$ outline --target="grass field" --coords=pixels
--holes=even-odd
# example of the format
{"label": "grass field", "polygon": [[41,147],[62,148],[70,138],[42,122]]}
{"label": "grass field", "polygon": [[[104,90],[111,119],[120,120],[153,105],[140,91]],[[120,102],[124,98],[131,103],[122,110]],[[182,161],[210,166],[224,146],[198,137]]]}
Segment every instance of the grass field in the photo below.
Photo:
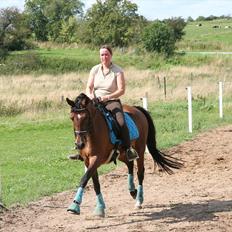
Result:
{"label": "grass field", "polygon": [[[225,19],[223,20],[204,21],[194,22],[188,23],[186,27],[185,28],[185,33],[186,33],[182,41],[178,44],[178,48],[181,50],[194,51],[200,51],[204,50],[211,51],[232,51],[232,20],[229,20]],[[197,25],[201,24],[201,26]]]}
{"label": "grass field", "polygon": [[[1,199],[6,206],[17,203],[24,204],[28,202],[53,193],[75,188],[81,176],[84,172],[84,168],[82,163],[69,161],[66,156],[72,152],[73,152],[73,134],[70,121],[67,113],[67,118],[64,120],[57,120],[26,122],[11,118],[6,118],[0,126],[1,139],[0,144],[1,182]],[[113,166],[109,165],[103,168],[105,172]]]}

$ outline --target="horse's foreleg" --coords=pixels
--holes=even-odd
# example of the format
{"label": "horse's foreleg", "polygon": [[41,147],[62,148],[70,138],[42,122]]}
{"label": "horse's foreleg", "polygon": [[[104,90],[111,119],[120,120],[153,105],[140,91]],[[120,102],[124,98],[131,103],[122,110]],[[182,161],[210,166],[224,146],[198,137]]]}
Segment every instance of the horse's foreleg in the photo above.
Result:
{"label": "horse's foreleg", "polygon": [[94,174],[96,172],[98,165],[98,164],[96,161],[96,157],[92,158],[91,160],[90,158],[90,162],[87,170],[81,180],[80,184],[78,188],[72,204],[71,204],[67,210],[76,214],[80,214],[80,206],[82,202],[83,195],[85,186],[86,186],[89,180]]}
{"label": "horse's foreleg", "polygon": [[104,217],[105,215],[105,205],[103,197],[100,189],[100,185],[98,176],[98,172],[96,171],[92,177],[93,182],[97,200],[96,205],[96,207],[94,213],[97,216]]}
{"label": "horse's foreleg", "polygon": [[142,204],[144,199],[143,194],[143,187],[144,173],[145,169],[144,171],[144,167],[140,168],[138,166],[138,174],[137,172],[138,180],[139,184],[137,190],[136,203],[135,207],[136,205],[136,208],[141,208],[142,206]]}
{"label": "horse's foreleg", "polygon": [[127,166],[128,168],[128,189],[130,193],[130,194],[133,198],[134,199],[136,198],[137,192],[136,187],[135,189],[134,178],[133,172],[134,162],[128,162]]}

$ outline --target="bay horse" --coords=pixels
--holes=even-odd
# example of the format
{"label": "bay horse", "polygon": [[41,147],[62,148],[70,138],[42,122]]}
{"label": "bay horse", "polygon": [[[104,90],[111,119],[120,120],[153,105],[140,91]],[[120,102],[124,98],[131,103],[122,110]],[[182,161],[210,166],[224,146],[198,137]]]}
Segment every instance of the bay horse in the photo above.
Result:
{"label": "bay horse", "polygon": [[[105,213],[105,203],[101,192],[97,169],[102,165],[109,162],[114,146],[110,140],[108,126],[106,121],[102,113],[96,105],[94,101],[84,94],[82,93],[73,101],[67,98],[66,99],[67,103],[71,106],[71,110],[70,117],[73,123],[74,134],[75,138],[75,144],[80,153],[81,158],[84,162],[87,170],[81,179],[80,183],[73,201],[67,210],[76,214],[80,214],[80,208],[85,188],[90,178],[92,178],[94,189],[96,194],[97,202],[95,209],[95,215],[104,217]],[[146,145],[154,161],[159,167],[162,170],[169,174],[173,173],[172,168],[177,169],[182,167],[182,161],[167,155],[158,150],[156,146],[156,133],[153,121],[148,111],[138,106],[134,106],[123,105],[123,110],[129,114],[135,123],[139,133],[139,137],[131,142],[132,147],[137,151],[139,158],[136,160],[137,164],[137,170],[138,185],[137,189],[135,188],[133,171],[134,167],[134,161],[129,162],[126,157],[125,151],[119,146],[118,149],[120,153],[118,159],[126,164],[128,171],[128,189],[131,195],[136,201],[135,207],[141,208],[144,198],[143,194],[144,166],[144,156]]]}

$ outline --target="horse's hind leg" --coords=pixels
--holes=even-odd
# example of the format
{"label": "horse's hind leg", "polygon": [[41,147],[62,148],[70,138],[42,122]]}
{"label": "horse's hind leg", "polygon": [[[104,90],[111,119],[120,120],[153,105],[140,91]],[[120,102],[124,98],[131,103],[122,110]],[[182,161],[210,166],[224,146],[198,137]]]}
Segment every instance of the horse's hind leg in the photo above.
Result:
{"label": "horse's hind leg", "polygon": [[98,172],[96,171],[94,175],[92,177],[93,182],[97,200],[95,209],[94,214],[97,216],[104,217],[105,215],[105,205],[103,197],[100,189],[100,185],[98,176]]}
{"label": "horse's hind leg", "polygon": [[137,191],[134,184],[134,177],[133,173],[134,163],[132,160],[132,162],[128,162],[127,164],[128,170],[128,189],[133,199],[136,199]]}
{"label": "horse's hind leg", "polygon": [[139,184],[138,185],[137,191],[136,202],[136,208],[140,208],[142,207],[143,199],[144,201],[143,192],[143,187],[144,173],[145,171],[144,166],[142,160],[141,160],[139,161],[138,162],[138,170],[137,175]]}

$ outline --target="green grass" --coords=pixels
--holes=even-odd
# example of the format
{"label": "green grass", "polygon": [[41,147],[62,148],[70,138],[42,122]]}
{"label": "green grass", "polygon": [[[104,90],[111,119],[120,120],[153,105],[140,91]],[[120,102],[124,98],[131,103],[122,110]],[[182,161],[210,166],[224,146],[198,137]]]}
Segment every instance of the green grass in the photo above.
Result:
{"label": "green grass", "polygon": [[[186,33],[183,39],[179,44],[178,46],[180,50],[201,51],[207,50],[210,51],[230,51],[232,50],[232,20],[221,19],[221,20],[194,22],[188,23],[186,27],[185,28],[185,33]],[[221,28],[213,28],[215,24]],[[198,24],[203,24],[200,27],[196,26]],[[225,28],[226,26],[230,26],[231,28]]]}
{"label": "green grass", "polygon": [[[8,57],[0,67],[1,75],[14,75],[31,74],[35,75],[48,74],[57,75],[67,73],[88,71],[99,62],[99,58],[98,51],[92,51],[76,48],[74,49],[39,49],[31,51],[15,52]],[[167,60],[163,56],[155,54],[139,54],[126,52],[125,54],[118,51],[114,55],[113,61],[124,68],[132,67],[143,70],[149,69],[154,70],[166,70],[177,65],[187,65],[196,66],[204,64],[209,64],[216,61],[217,57],[209,56],[208,55],[202,56],[177,54]]]}
{"label": "green grass", "polygon": [[224,110],[224,118],[222,119],[219,118],[218,107],[215,99],[210,99],[206,100],[202,99],[197,99],[193,101],[193,133],[188,133],[188,123],[187,104],[185,101],[171,102],[160,102],[155,104],[148,109],[150,110],[156,126],[158,146],[162,149],[171,147],[182,142],[182,141],[190,139],[200,132],[206,131],[208,129],[217,127],[221,125],[228,124],[232,123],[232,117],[231,113],[232,107],[228,98],[224,105],[228,104]]}
{"label": "green grass", "polygon": [[[73,133],[71,127],[71,123],[68,118],[66,120],[56,121],[52,121],[30,122],[26,123],[12,118],[2,118],[0,130],[1,135],[0,144],[1,183],[2,191],[0,198],[6,206],[9,206],[16,203],[23,204],[38,199],[43,196],[51,195],[52,193],[59,192],[69,189],[75,188],[84,172],[84,167],[82,162],[71,162],[66,157],[68,153],[72,152],[73,142]],[[112,168],[112,164],[100,169],[100,173],[104,172]]]}
{"label": "green grass", "polygon": [[[25,121],[21,118],[1,118],[0,131],[1,135],[0,144],[1,192],[0,200],[8,207],[17,203],[24,204],[48,195],[70,189],[74,189],[79,182],[84,170],[83,164],[79,162],[74,162],[67,160],[66,156],[71,151],[73,144],[73,135],[71,126],[71,122],[66,114],[65,118],[59,117],[51,120]],[[186,102],[158,102],[149,106],[149,109],[155,122],[157,134],[158,147],[162,149],[170,147],[186,140],[190,139],[198,133],[202,131],[222,125],[232,123],[231,106],[229,99],[225,99],[226,108],[224,111],[225,116],[224,119],[219,119],[217,107],[214,99],[208,100],[196,99],[193,103],[193,134],[188,134],[187,109]],[[105,165],[100,170],[101,173],[111,170],[115,165]]]}

